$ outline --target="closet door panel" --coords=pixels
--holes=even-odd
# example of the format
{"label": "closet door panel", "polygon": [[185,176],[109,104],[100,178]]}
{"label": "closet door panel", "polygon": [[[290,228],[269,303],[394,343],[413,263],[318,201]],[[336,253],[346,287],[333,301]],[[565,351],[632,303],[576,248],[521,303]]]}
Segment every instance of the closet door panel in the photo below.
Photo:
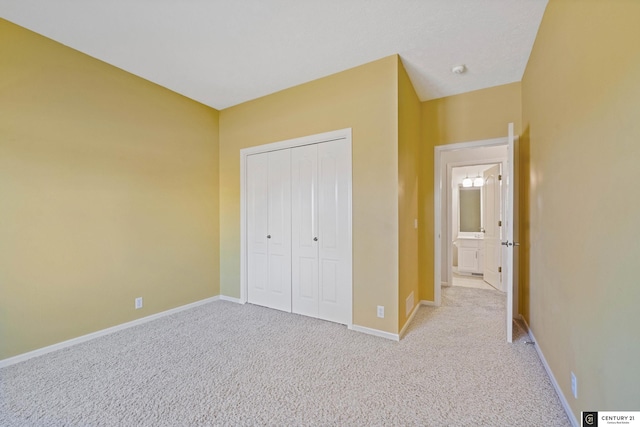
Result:
{"label": "closet door panel", "polygon": [[292,312],[300,314],[318,317],[318,244],[316,239],[318,235],[317,170],[317,145],[310,145],[291,149],[292,163],[291,169],[292,177]]}
{"label": "closet door panel", "polygon": [[337,304],[338,302],[340,280],[338,276],[339,270],[339,262],[328,259],[323,259],[322,262],[321,272],[322,280],[322,300],[326,306],[326,304]]}
{"label": "closet door panel", "polygon": [[267,180],[268,190],[267,202],[268,228],[267,238],[268,242],[268,259],[267,306],[286,311],[291,311],[291,199],[290,150],[268,152],[268,176]]}
{"label": "closet door panel", "polygon": [[321,267],[319,273],[319,318],[345,324],[349,322],[351,294],[351,280],[348,267],[348,236],[349,212],[348,185],[351,168],[349,162],[348,145],[337,141],[318,144],[319,212],[319,263]]}
{"label": "closet door panel", "polygon": [[267,207],[268,187],[267,183],[268,173],[268,157],[265,153],[248,156],[247,161],[247,228],[248,266],[248,302],[264,306],[267,300],[268,256],[268,225]]}

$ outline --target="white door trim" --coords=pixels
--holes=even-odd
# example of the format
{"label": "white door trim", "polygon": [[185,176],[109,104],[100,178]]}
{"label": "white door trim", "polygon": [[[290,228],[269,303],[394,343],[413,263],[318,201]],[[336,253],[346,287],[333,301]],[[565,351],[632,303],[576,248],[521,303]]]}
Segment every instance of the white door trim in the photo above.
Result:
{"label": "white door trim", "polygon": [[[442,226],[443,222],[442,213],[442,191],[449,191],[442,186],[446,184],[442,182],[442,170],[445,165],[442,165],[442,153],[450,151],[477,148],[508,145],[508,137],[497,138],[444,145],[435,146],[434,149],[434,237],[434,302],[436,306],[441,306],[442,267],[441,269],[442,256]],[[449,260],[451,257],[452,247],[448,244]],[[451,233],[448,225],[446,230],[447,236]],[[446,176],[450,176],[450,170]],[[476,164],[472,162],[468,164]],[[446,225],[451,221],[447,221]]]}
{"label": "white door trim", "polygon": [[[240,150],[240,204],[240,226],[240,303],[246,303],[248,294],[247,287],[247,221],[246,208],[247,204],[246,195],[247,187],[246,172],[247,168],[246,163],[249,155],[267,152],[332,141],[343,140],[349,147],[348,151],[349,155],[348,164],[352,166],[352,128],[347,128],[338,130],[281,141],[243,149]],[[347,260],[348,276],[350,280],[350,290],[348,294],[350,311],[348,316],[349,320],[347,326],[351,328],[353,321],[353,297],[352,244],[352,174],[349,174],[347,187],[348,197],[348,239]]]}

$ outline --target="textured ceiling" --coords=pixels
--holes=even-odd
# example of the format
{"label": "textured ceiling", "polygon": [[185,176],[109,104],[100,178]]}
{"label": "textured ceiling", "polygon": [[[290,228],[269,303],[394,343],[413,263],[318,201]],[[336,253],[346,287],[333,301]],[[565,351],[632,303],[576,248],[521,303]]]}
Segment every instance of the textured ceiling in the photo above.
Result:
{"label": "textured ceiling", "polygon": [[[15,23],[212,107],[221,109],[394,54],[399,54],[422,101],[521,80],[546,4],[547,0],[197,0],[0,0],[0,17]],[[458,64],[466,64],[467,72],[461,75],[451,74],[451,67]]]}

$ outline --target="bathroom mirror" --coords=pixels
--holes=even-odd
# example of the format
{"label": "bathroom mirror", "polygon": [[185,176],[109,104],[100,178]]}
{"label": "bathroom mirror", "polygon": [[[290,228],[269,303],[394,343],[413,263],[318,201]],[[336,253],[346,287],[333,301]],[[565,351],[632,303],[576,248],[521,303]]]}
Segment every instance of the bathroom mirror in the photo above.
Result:
{"label": "bathroom mirror", "polygon": [[482,223],[481,212],[481,188],[473,187],[466,188],[461,186],[459,188],[459,229],[461,233],[476,233],[481,232]]}

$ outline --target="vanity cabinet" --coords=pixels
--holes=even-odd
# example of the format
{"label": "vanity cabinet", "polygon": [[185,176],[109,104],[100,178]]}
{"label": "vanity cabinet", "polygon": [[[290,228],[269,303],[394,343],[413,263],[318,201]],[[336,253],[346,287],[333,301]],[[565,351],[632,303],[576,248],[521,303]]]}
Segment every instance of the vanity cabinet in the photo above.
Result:
{"label": "vanity cabinet", "polygon": [[484,249],[484,241],[481,239],[475,239],[459,238],[457,242],[458,250],[458,271],[461,273],[474,273],[481,274],[483,273]]}

